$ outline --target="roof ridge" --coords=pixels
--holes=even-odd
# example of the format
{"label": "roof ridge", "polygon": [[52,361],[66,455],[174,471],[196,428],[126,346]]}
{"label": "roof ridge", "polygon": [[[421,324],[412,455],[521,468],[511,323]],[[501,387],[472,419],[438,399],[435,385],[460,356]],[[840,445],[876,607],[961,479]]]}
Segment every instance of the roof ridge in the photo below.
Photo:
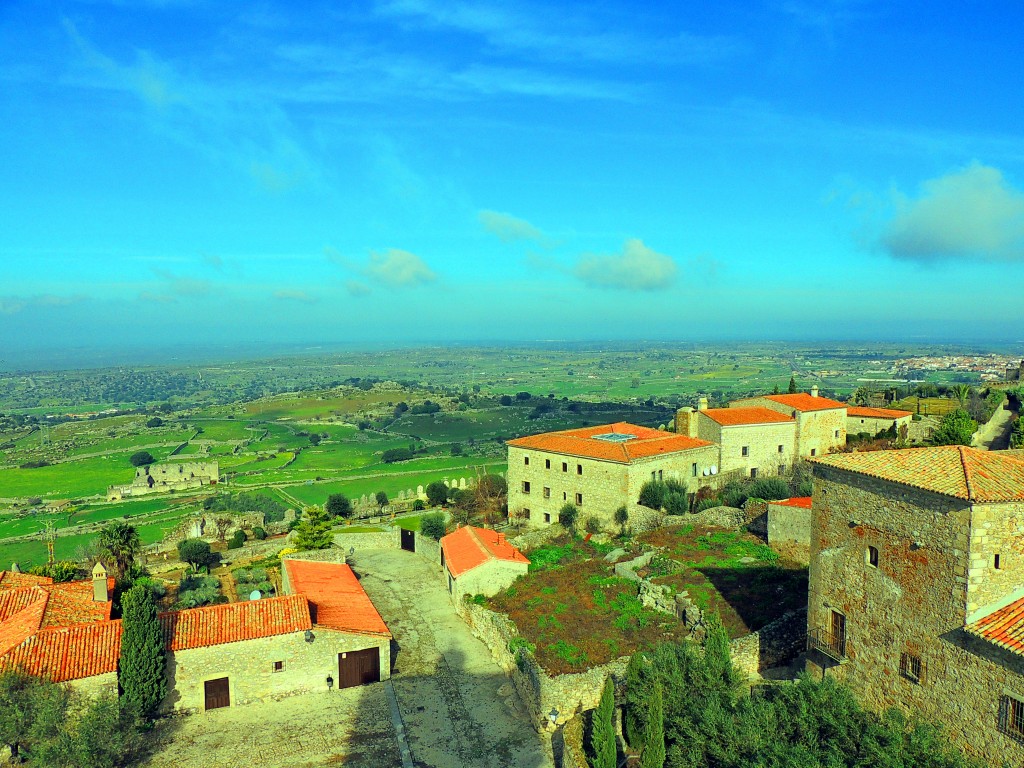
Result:
{"label": "roof ridge", "polygon": [[494,559],[494,555],[488,546],[483,541],[477,533],[477,528],[471,525],[466,525],[465,527],[474,542],[482,551],[486,555],[488,559]]}
{"label": "roof ridge", "polygon": [[962,469],[963,470],[965,486],[967,491],[967,500],[972,502],[976,500],[974,489],[971,477],[971,473],[967,461],[967,455],[965,452],[966,446],[957,446]]}

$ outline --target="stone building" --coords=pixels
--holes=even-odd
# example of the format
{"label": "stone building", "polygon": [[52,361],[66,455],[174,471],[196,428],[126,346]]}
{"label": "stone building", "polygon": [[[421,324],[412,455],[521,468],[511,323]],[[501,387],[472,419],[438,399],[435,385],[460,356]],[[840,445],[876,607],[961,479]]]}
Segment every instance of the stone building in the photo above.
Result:
{"label": "stone building", "polygon": [[796,497],[778,501],[768,501],[767,506],[767,535],[769,545],[778,552],[782,553],[799,562],[809,563],[812,497]]}
{"label": "stone building", "polygon": [[[163,704],[163,710],[190,713],[302,693],[317,692],[387,679],[390,674],[390,633],[347,564],[285,560],[284,573],[285,596],[163,613],[159,616],[167,657],[168,694]],[[35,585],[8,590],[4,585],[24,583],[24,574],[1,573],[0,578],[0,668],[17,666],[89,693],[117,688],[116,672],[121,640],[121,620],[110,620],[110,603],[99,583],[108,584],[104,574],[90,582],[77,582],[67,585]],[[47,613],[55,598],[60,609]],[[33,590],[48,594],[48,600],[33,594]]]}
{"label": "stone building", "polygon": [[1024,765],[1024,460],[958,445],[904,450],[837,454],[813,460],[814,485],[811,522],[808,624],[809,669],[816,674],[833,675],[849,684],[863,703],[878,712],[892,706],[942,725],[954,743],[994,764]]}
{"label": "stone building", "polygon": [[796,418],[764,407],[742,407],[707,409],[705,398],[701,398],[697,412],[687,407],[680,409],[676,416],[676,433],[698,438],[719,445],[718,470],[726,474],[737,473],[745,477],[785,474],[796,460]]}
{"label": "stone building", "polygon": [[639,509],[638,500],[641,487],[646,481],[676,479],[694,493],[700,485],[710,483],[709,470],[718,462],[718,448],[710,442],[693,437],[621,422],[613,424],[534,435],[508,441],[508,500],[510,516],[521,516],[531,527],[558,523],[558,511],[568,502],[577,505],[581,521],[593,516],[605,529],[615,528],[614,512],[623,505],[631,516]]}
{"label": "stone building", "polygon": [[913,416],[912,412],[901,410],[847,405],[846,431],[848,435],[867,433],[873,436],[879,432],[895,427],[898,433],[905,426],[908,430]]}
{"label": "stone building", "polygon": [[113,485],[108,487],[107,498],[111,502],[127,497],[194,489],[217,484],[219,480],[219,464],[216,460],[207,462],[174,462],[162,464],[154,464],[137,467],[132,483],[127,485]]}
{"label": "stone building", "polygon": [[847,404],[819,396],[817,385],[808,393],[770,395],[741,399],[730,403],[730,407],[763,407],[792,417],[796,422],[796,453],[801,459],[824,455],[834,450],[845,446],[847,427],[846,420]]}
{"label": "stone building", "polygon": [[441,538],[441,563],[447,579],[448,591],[456,601],[461,600],[463,595],[483,594],[489,596],[496,594],[509,586],[519,577],[527,573],[530,561],[514,546],[506,540],[504,534],[492,530],[468,526],[464,526]]}

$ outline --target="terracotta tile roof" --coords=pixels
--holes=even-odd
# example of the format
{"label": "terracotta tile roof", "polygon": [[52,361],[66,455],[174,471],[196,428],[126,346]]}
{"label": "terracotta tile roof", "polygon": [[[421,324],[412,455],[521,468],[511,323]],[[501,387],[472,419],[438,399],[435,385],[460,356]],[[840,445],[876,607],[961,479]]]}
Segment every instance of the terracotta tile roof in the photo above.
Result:
{"label": "terracotta tile roof", "polygon": [[23,643],[40,629],[49,596],[43,589],[36,587],[28,590],[30,599],[18,610],[9,616],[0,626],[0,656]]}
{"label": "terracotta tile roof", "polygon": [[32,674],[48,677],[55,682],[60,682],[116,672],[120,648],[121,621],[114,620],[43,630],[5,656],[0,657],[0,667],[20,667]]}
{"label": "terracotta tile roof", "polygon": [[447,568],[453,577],[457,577],[489,561],[501,560],[528,565],[530,561],[517,549],[505,539],[504,535],[492,530],[465,526],[445,536],[440,540]]}
{"label": "terracotta tile roof", "polygon": [[[43,622],[43,628],[109,620],[111,616],[112,601],[108,600],[104,602],[95,602],[94,597],[92,580],[55,584],[45,587],[50,596]],[[115,583],[115,578],[107,578],[107,594],[112,596]]]}
{"label": "terracotta tile roof", "polygon": [[783,500],[771,501],[768,504],[775,506],[784,506],[810,509],[812,506],[812,497],[795,497]]}
{"label": "terracotta tile roof", "polygon": [[[641,458],[684,451],[711,445],[709,442],[686,436],[627,423],[621,422],[613,424],[538,434],[508,441],[507,445],[579,457],[626,463]],[[633,437],[620,442],[613,442],[599,437],[608,434],[629,435]]]}
{"label": "terracotta tile roof", "polygon": [[886,419],[897,419],[912,416],[912,412],[901,410],[847,405],[847,416],[856,417]]}
{"label": "terracotta tile roof", "polygon": [[300,594],[238,603],[232,603],[164,613],[159,617],[166,647],[172,652],[303,631],[312,627],[307,599]]}
{"label": "terracotta tile roof", "polygon": [[698,411],[719,424],[724,426],[765,424],[772,423],[796,423],[792,417],[767,408],[759,407],[736,407],[734,408],[720,408]]}
{"label": "terracotta tile roof", "polygon": [[53,583],[51,578],[18,572],[6,571],[0,571],[0,591],[42,585],[49,585]]}
{"label": "terracotta tile roof", "polygon": [[47,591],[34,588],[20,588],[0,592],[0,624],[30,604],[35,602],[41,597],[45,599]]}
{"label": "terracotta tile roof", "polygon": [[965,627],[967,632],[997,645],[1016,654],[1024,656],[1024,597],[1004,607],[990,613]]}
{"label": "terracotta tile roof", "polygon": [[845,403],[819,396],[815,397],[807,393],[796,393],[793,394],[768,395],[764,398],[804,412],[848,407]]}
{"label": "terracotta tile roof", "polygon": [[391,633],[350,567],[346,564],[309,561],[288,558],[284,562],[292,592],[308,600],[317,626],[349,632],[378,634],[390,637]]}
{"label": "terracotta tile roof", "polygon": [[814,463],[829,466],[894,482],[973,502],[986,503],[1024,500],[1024,462],[1001,453],[980,450],[963,446],[936,446],[923,448],[834,454],[809,460]]}

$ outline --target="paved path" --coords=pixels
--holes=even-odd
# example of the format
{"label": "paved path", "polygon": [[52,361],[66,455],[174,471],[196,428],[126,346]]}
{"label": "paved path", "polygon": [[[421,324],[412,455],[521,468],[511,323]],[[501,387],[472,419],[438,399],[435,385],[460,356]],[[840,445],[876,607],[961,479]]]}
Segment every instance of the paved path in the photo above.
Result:
{"label": "paved path", "polygon": [[359,550],[349,559],[362,584],[391,629],[397,644],[392,680],[414,762],[418,768],[548,768],[553,766],[550,742],[534,730],[513,687],[491,657],[490,650],[473,636],[464,622],[455,613],[436,567],[417,555],[399,550]]}
{"label": "paved path", "polygon": [[985,450],[1001,450],[1009,447],[1010,434],[1012,430],[1015,413],[1006,408],[1005,402],[994,411],[992,418],[978,429],[973,438],[972,445]]}

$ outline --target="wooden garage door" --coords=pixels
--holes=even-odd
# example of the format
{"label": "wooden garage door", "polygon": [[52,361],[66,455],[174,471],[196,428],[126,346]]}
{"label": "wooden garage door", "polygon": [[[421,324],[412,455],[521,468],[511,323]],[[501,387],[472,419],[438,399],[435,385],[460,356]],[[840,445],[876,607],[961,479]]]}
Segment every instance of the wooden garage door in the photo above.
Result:
{"label": "wooden garage door", "polygon": [[217,679],[209,680],[204,683],[205,693],[205,709],[208,710],[230,706],[229,681],[227,677]]}
{"label": "wooden garage door", "polygon": [[415,551],[415,535],[414,531],[402,528],[401,531],[401,549],[413,552]]}
{"label": "wooden garage door", "polygon": [[339,689],[380,681],[380,669],[379,648],[375,647],[358,651],[350,651],[339,655]]}

